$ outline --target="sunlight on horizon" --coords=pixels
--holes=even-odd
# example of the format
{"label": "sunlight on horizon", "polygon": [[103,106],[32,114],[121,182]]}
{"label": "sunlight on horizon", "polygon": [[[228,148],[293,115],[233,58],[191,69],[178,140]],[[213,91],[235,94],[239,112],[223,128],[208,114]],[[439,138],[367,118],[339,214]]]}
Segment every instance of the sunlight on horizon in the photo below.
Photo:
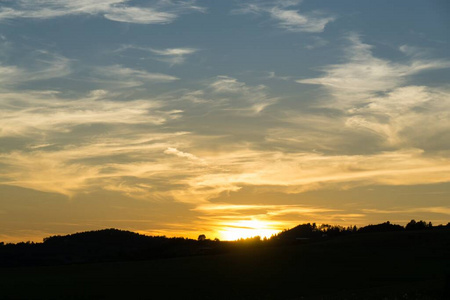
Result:
{"label": "sunlight on horizon", "polygon": [[231,223],[224,224],[225,229],[219,231],[220,239],[225,240],[232,241],[240,239],[245,239],[260,236],[262,240],[264,238],[270,238],[271,236],[280,232],[281,231],[272,227],[275,225],[270,222],[262,221],[253,219],[251,220],[243,220]]}

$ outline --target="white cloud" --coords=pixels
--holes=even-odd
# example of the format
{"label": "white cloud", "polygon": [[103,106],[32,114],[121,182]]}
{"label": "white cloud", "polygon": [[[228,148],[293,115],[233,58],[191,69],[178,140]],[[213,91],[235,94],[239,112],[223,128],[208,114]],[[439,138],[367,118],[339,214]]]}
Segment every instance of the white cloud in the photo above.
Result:
{"label": "white cloud", "polygon": [[[77,100],[61,99],[58,93],[52,91],[37,93],[1,93],[0,122],[1,136],[24,139],[27,146],[0,153],[0,162],[2,166],[0,183],[65,194],[101,188],[144,199],[175,199],[182,202],[207,204],[209,199],[217,197],[224,192],[239,191],[242,187],[256,186],[287,193],[298,193],[326,186],[351,186],[377,184],[394,185],[428,184],[448,181],[450,163],[447,156],[431,156],[420,148],[408,147],[362,155],[341,154],[331,155],[309,151],[284,151],[284,144],[267,139],[264,146],[249,140],[228,140],[232,145],[225,145],[219,136],[234,135],[231,129],[227,129],[231,122],[239,121],[227,113],[227,123],[214,123],[218,130],[215,134],[206,135],[201,132],[201,126],[188,123],[189,118],[183,119],[183,127],[191,131],[190,135],[176,131],[175,123],[181,112],[170,107],[170,101],[155,101],[148,99],[126,101],[110,100],[111,96],[106,90],[96,90]],[[208,98],[242,102],[253,96],[266,97],[265,87],[251,87],[231,77],[223,76],[215,79],[202,95]],[[365,111],[354,112],[353,130],[359,130],[354,124],[387,135],[368,123],[370,117],[385,110],[384,104],[395,99],[410,99],[422,93],[421,99],[423,104],[441,105],[446,96],[442,94],[439,98],[423,89],[417,87],[395,92],[386,99],[379,99],[378,112],[367,107]],[[299,208],[270,209],[271,214],[307,213]],[[409,111],[418,100],[399,105],[399,112]],[[321,125],[330,126],[330,132],[339,131],[338,123],[329,123],[326,118]],[[283,128],[302,135],[304,130],[295,125]],[[253,133],[267,132],[268,127],[261,125]],[[188,110],[182,114],[196,119],[195,112]],[[320,141],[333,147],[333,141],[326,138]],[[280,150],[268,149],[275,143]],[[306,119],[307,126],[318,126]],[[251,101],[240,107],[248,109]],[[305,134],[312,134],[305,128]],[[83,126],[83,130],[76,129]]]}
{"label": "white cloud", "polygon": [[[268,95],[266,86],[262,85],[254,86],[250,86],[243,82],[241,82],[234,78],[227,76],[218,76],[215,81],[214,81],[209,85],[208,90],[223,100],[233,101],[234,109],[241,109],[248,110],[253,113],[259,113],[264,110],[268,106],[277,102],[279,98],[271,97]],[[243,109],[242,107],[244,103],[245,107]]]}
{"label": "white cloud", "polygon": [[308,32],[312,33],[323,32],[327,24],[335,20],[335,17],[322,17],[319,15],[310,14],[308,15],[304,14],[300,14],[298,10],[290,10],[282,9],[274,7],[269,12],[271,16],[274,20],[278,21],[278,26],[289,31],[296,32]]}
{"label": "white cloud", "polygon": [[277,23],[277,26],[288,31],[295,32],[303,32],[314,33],[323,32],[327,24],[335,20],[335,16],[328,16],[320,12],[304,13],[300,13],[300,11],[295,9],[287,9],[298,5],[302,2],[293,0],[289,1],[270,1],[258,2],[242,4],[240,9],[234,10],[233,13],[248,14],[266,14]]}
{"label": "white cloud", "polygon": [[29,136],[41,132],[66,132],[75,126],[89,124],[161,124],[174,117],[180,112],[171,111],[163,112],[161,111],[155,112],[160,106],[159,102],[146,100],[120,101],[111,101],[106,99],[107,95],[105,91],[96,91],[92,93],[87,98],[72,101],[59,98],[57,92],[48,91],[50,92],[30,93],[21,93],[17,92],[1,93],[0,112],[0,136]]}
{"label": "white cloud", "polygon": [[422,106],[428,102],[433,100],[437,95],[433,90],[423,86],[406,86],[395,89],[386,95],[377,97],[370,97],[370,103],[366,106],[355,110],[355,112],[371,111],[373,113],[385,113],[392,114],[393,117],[398,117],[416,107]]}
{"label": "white cloud", "polygon": [[190,160],[197,161],[203,161],[200,159],[196,156],[190,153],[185,152],[181,151],[176,148],[172,147],[168,147],[164,152],[166,154],[170,155],[174,155],[181,158],[186,158]]}
{"label": "white cloud", "polygon": [[[367,99],[367,104],[350,110],[352,116],[348,118],[346,125],[356,129],[369,130],[378,134],[385,138],[388,145],[398,147],[418,147],[431,151],[448,147],[445,142],[429,142],[440,136],[445,136],[445,132],[448,132],[450,128],[450,92],[440,88],[433,88],[422,86],[406,86],[397,88],[383,96],[371,97]],[[424,128],[423,124],[428,124]]]}
{"label": "white cloud", "polygon": [[177,15],[173,13],[163,12],[159,12],[153,9],[149,8],[127,7],[114,7],[109,10],[104,15],[105,18],[113,21],[130,23],[147,24],[164,24],[173,22],[177,17]]}
{"label": "white cloud", "polygon": [[115,5],[122,4],[129,1],[127,0],[100,0],[95,2],[88,0],[73,1],[67,0],[53,1],[55,0],[43,0],[37,1],[21,0],[15,2],[13,7],[2,7],[0,11],[0,20],[4,19],[25,18],[46,19],[64,16],[67,15],[88,14],[93,15],[107,11]]}
{"label": "white cloud", "polygon": [[363,43],[358,35],[353,34],[348,37],[350,44],[346,51],[346,56],[347,62],[340,64],[329,65],[320,69],[326,74],[321,77],[297,80],[298,83],[307,84],[314,84],[321,85],[328,89],[332,94],[340,98],[359,101],[375,92],[385,92],[405,84],[408,77],[423,71],[450,67],[450,61],[434,60],[425,60],[417,59],[405,64],[396,63],[373,56],[370,45]]}
{"label": "white cloud", "polygon": [[0,79],[1,85],[4,85],[18,82],[19,81],[23,81],[25,72],[21,69],[15,66],[4,66],[0,65]]}
{"label": "white cloud", "polygon": [[94,70],[95,75],[101,78],[105,78],[109,80],[114,81],[117,85],[121,86],[130,87],[138,86],[142,85],[146,83],[157,83],[172,82],[178,80],[179,78],[170,75],[158,73],[154,73],[148,72],[144,70],[140,70],[124,67],[120,65],[111,65],[113,66],[97,67]]}
{"label": "white cloud", "polygon": [[198,49],[186,48],[167,48],[169,49],[160,50],[152,49],[151,51],[159,55],[168,56],[181,56],[195,53],[197,50]]}
{"label": "white cloud", "polygon": [[170,169],[170,165],[163,160],[156,163],[157,157],[164,158],[163,151],[171,146],[170,140],[186,133],[180,132],[165,132],[160,126],[179,117],[182,111],[166,108],[163,103],[150,99],[140,99],[125,101],[116,99],[121,95],[112,95],[103,90],[96,90],[76,100],[61,98],[58,92],[51,91],[39,92],[5,92],[0,94],[0,139],[7,140],[12,137],[23,142],[19,148],[12,145],[12,150],[0,151],[0,163],[2,167],[0,174],[0,183],[45,191],[70,195],[84,189],[98,188],[99,184],[105,189],[110,189],[124,178],[135,178],[136,182],[122,185],[122,193],[128,193],[136,187],[136,195],[148,191],[139,180],[148,180],[151,171],[162,175]]}
{"label": "white cloud", "polygon": [[191,55],[199,51],[199,49],[191,48],[178,48],[156,49],[148,47],[144,47],[133,45],[122,45],[121,47],[113,51],[115,53],[119,52],[123,52],[129,50],[137,50],[146,52],[151,54],[157,57],[156,59],[163,62],[169,63],[171,66],[184,63],[186,60],[187,56]]}
{"label": "white cloud", "polygon": [[[409,80],[415,75],[425,71],[450,68],[450,61],[438,59],[426,58],[417,51],[405,46],[400,47],[401,51],[410,57],[409,61],[403,63],[393,62],[386,59],[375,57],[372,52],[372,46],[362,42],[359,36],[353,34],[348,37],[350,45],[346,50],[346,61],[340,64],[331,65],[321,68],[325,75],[315,78],[297,80],[303,84],[317,84],[325,88],[331,95],[322,105],[335,109],[339,109],[344,113],[343,122],[345,127],[364,137],[372,137],[371,141],[380,140],[378,147],[394,147],[398,149],[415,147],[429,151],[442,150],[446,147],[447,143],[436,140],[438,133],[442,134],[450,128],[450,123],[446,120],[450,106],[448,89],[440,87],[432,87],[408,85]],[[419,131],[413,128],[422,128]],[[422,125],[427,124],[425,129]]]}
{"label": "white cloud", "polygon": [[29,81],[44,80],[55,78],[60,78],[69,75],[71,72],[71,60],[63,56],[42,50],[38,50],[33,53],[31,63],[25,68],[16,66],[0,65],[0,86],[13,85]]}
{"label": "white cloud", "polygon": [[228,76],[218,76],[217,78],[214,82],[210,84],[210,86],[214,91],[219,93],[224,92],[229,92],[234,93],[239,92],[245,90],[246,84],[242,82],[240,82],[236,79]]}
{"label": "white cloud", "polygon": [[[207,200],[218,196],[223,192],[237,191],[244,186],[264,186],[288,193],[297,193],[328,185],[341,184],[366,185],[370,184],[405,185],[447,182],[450,163],[449,159],[428,157],[421,150],[413,149],[387,152],[371,155],[347,155],[329,156],[312,153],[284,153],[276,151],[243,149],[232,151],[203,152],[200,159],[191,153],[178,150],[169,144],[179,144],[183,135],[155,133],[153,138],[146,137],[143,130],[136,134],[136,129],[123,132],[124,127],[120,131],[111,131],[107,136],[76,140],[72,139],[72,143],[64,147],[46,146],[0,154],[0,162],[7,166],[3,170],[3,184],[17,185],[42,190],[68,193],[84,188],[88,185],[98,185],[128,194],[145,198],[157,195],[165,197],[173,197],[179,201],[205,204]],[[91,123],[98,119],[117,124],[121,122],[130,125],[145,121],[149,114],[141,102],[130,105],[122,104],[115,115],[100,110],[96,115],[88,113],[86,118],[80,116],[76,109],[72,109],[73,117],[69,113],[59,116],[55,113],[32,125],[48,136],[57,128],[71,128],[91,118]],[[24,120],[33,119],[31,114],[20,113],[21,117],[14,120],[15,124],[20,124]],[[197,139],[202,137],[193,135],[188,140],[195,146]],[[44,117],[46,112],[41,112],[38,119]],[[170,188],[164,190],[160,189],[169,184]],[[188,164],[181,157],[193,162]],[[163,177],[164,181],[156,180]],[[130,112],[130,106],[135,107]],[[168,154],[162,156],[157,153]]]}
{"label": "white cloud", "polygon": [[191,55],[197,52],[198,50],[199,49],[189,48],[167,48],[169,49],[164,49],[160,50],[156,49],[150,49],[151,52],[161,57],[158,60],[169,63],[171,65],[181,64],[185,62],[186,58],[186,56]]}
{"label": "white cloud", "polygon": [[[373,184],[388,185],[402,185],[425,184],[444,182],[448,180],[446,176],[450,169],[450,163],[448,159],[424,157],[422,151],[414,149],[388,152],[372,155],[352,155],[328,156],[311,153],[298,153],[284,154],[279,152],[243,150],[230,153],[217,153],[211,156],[202,156],[208,165],[208,169],[201,168],[198,173],[194,173],[190,169],[191,177],[182,181],[188,183],[190,188],[174,191],[173,195],[178,199],[196,199],[200,202],[217,196],[223,192],[237,191],[244,186],[269,186],[288,193],[298,193],[329,185],[342,184],[367,185]],[[186,166],[182,169],[190,167]]]}
{"label": "white cloud", "polygon": [[80,0],[76,1],[68,0],[42,0],[38,1],[28,0],[21,0],[0,8],[0,20],[7,20],[19,18],[44,19],[48,19],[70,15],[101,15],[107,19],[114,21],[131,23],[146,24],[164,24],[173,22],[181,14],[193,11],[205,11],[202,7],[196,6],[194,1],[180,2],[168,1],[162,0],[153,2],[153,7],[139,7],[130,5],[131,0],[99,0],[95,1],[87,0]]}

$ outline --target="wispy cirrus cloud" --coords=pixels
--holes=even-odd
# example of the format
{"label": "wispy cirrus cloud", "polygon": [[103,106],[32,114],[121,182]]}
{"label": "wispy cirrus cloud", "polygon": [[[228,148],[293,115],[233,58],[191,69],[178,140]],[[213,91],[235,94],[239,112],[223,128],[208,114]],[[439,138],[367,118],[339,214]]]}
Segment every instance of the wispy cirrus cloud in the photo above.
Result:
{"label": "wispy cirrus cloud", "polygon": [[143,85],[147,83],[166,83],[175,81],[180,79],[177,77],[165,74],[148,72],[149,71],[144,70],[128,68],[121,65],[110,65],[112,66],[95,67],[93,73],[99,81],[112,82],[118,86],[131,87],[139,86]]}
{"label": "wispy cirrus cloud", "polygon": [[130,7],[115,7],[108,10],[104,15],[105,18],[113,21],[129,23],[146,24],[165,24],[173,22],[178,16],[175,13],[158,11],[154,9],[150,8]]}
{"label": "wispy cirrus cloud", "polygon": [[312,207],[297,205],[292,205],[260,204],[238,204],[216,203],[212,203],[208,204],[203,204],[199,205],[191,210],[203,212],[203,213],[209,215],[216,215],[216,216],[220,213],[225,213],[229,215],[240,215],[238,214],[248,215],[249,212],[258,213],[271,216],[277,215],[292,214],[304,215],[305,214],[328,213],[333,212],[338,210],[327,208]]}
{"label": "wispy cirrus cloud", "polygon": [[198,49],[192,48],[168,48],[166,49],[150,49],[151,52],[159,56],[158,60],[169,63],[170,65],[174,65],[181,64],[185,62],[187,56],[195,53],[198,52]]}
{"label": "wispy cirrus cloud", "polygon": [[105,18],[113,21],[142,24],[165,24],[173,22],[181,14],[196,11],[205,11],[202,7],[195,5],[195,1],[166,1],[162,0],[156,1],[152,1],[149,6],[132,6],[129,0],[101,0],[93,2],[88,0],[73,1],[67,0],[61,0],[57,1],[51,0],[31,1],[23,0],[8,3],[4,3],[0,8],[0,20],[9,20],[21,18],[38,19],[48,19],[72,15],[101,15]]}
{"label": "wispy cirrus cloud", "polygon": [[[148,99],[123,101],[105,91],[96,90],[80,99],[69,99],[61,98],[58,92],[11,92],[1,93],[0,112],[0,137],[3,146],[0,155],[0,163],[5,167],[0,173],[0,183],[44,191],[70,195],[84,188],[88,189],[102,181],[105,189],[118,188],[114,178],[134,178],[133,184],[123,184],[121,189],[124,194],[134,190],[134,195],[138,195],[146,185],[141,182],[148,172],[163,172],[170,167],[163,161],[157,163],[148,156],[157,152],[161,158],[165,157],[163,151],[172,145],[166,141],[183,133],[166,133],[158,127],[178,117],[181,111],[168,109],[156,100]],[[6,151],[3,142],[13,138],[20,141],[19,146],[10,145]],[[65,139],[70,134],[70,140]],[[98,165],[99,160],[104,161]],[[128,182],[125,179],[119,181]]]}
{"label": "wispy cirrus cloud", "polygon": [[319,68],[325,75],[321,77],[297,80],[297,83],[321,85],[327,89],[334,95],[342,98],[353,99],[361,99],[375,92],[384,92],[403,85],[407,82],[408,77],[424,71],[431,70],[441,69],[450,67],[450,61],[434,59],[413,58],[409,63],[399,63],[376,57],[372,53],[372,46],[362,42],[360,36],[356,34],[350,34],[347,38],[350,45],[346,48],[345,53],[346,62],[339,64],[335,64]]}
{"label": "wispy cirrus cloud", "polygon": [[302,0],[280,0],[276,1],[258,1],[250,3],[241,4],[240,8],[233,11],[233,13],[240,14],[245,14],[268,15],[278,25],[276,26],[291,32],[299,32],[316,33],[323,32],[326,25],[336,19],[334,16],[328,15],[322,12],[316,11],[305,13],[301,12],[297,9],[293,9],[291,8],[301,4]]}
{"label": "wispy cirrus cloud", "polygon": [[187,159],[196,161],[200,159],[199,158],[193,154],[181,151],[176,148],[172,147],[168,147],[164,152],[166,154],[170,155],[174,155],[181,158],[187,158]]}
{"label": "wispy cirrus cloud", "polygon": [[72,72],[71,67],[72,61],[64,56],[44,50],[37,50],[33,53],[31,62],[25,67],[14,65],[4,65],[0,64],[0,87],[14,85],[30,81],[45,80],[55,78],[60,78],[68,75]]}
{"label": "wispy cirrus cloud", "polygon": [[88,124],[138,124],[142,123],[149,124],[161,124],[181,111],[169,111],[165,112],[157,110],[162,106],[159,102],[148,100],[116,101],[108,100],[108,92],[101,90],[92,92],[84,98],[73,100],[60,98],[59,93],[54,91],[32,92],[27,93],[21,92],[7,92],[1,93],[0,136],[31,136],[39,132],[65,132],[79,125]]}
{"label": "wispy cirrus cloud", "polygon": [[[0,162],[5,165],[1,183],[67,194],[91,186],[98,186],[137,197],[159,196],[173,198],[180,202],[204,203],[224,192],[237,191],[245,186],[266,186],[280,189],[287,193],[297,193],[317,188],[323,185],[341,183],[362,185],[373,184],[403,185],[445,182],[450,169],[448,160],[441,157],[428,157],[419,149],[399,150],[368,155],[328,155],[310,152],[286,152],[255,148],[253,144],[239,145],[229,145],[228,151],[211,151],[219,137],[214,135],[207,136],[198,131],[196,126],[188,126],[193,132],[187,137],[179,131],[164,129],[186,113],[195,118],[190,111],[182,112],[171,108],[168,101],[157,101],[149,99],[122,101],[104,91],[94,91],[85,97],[77,100],[63,99],[54,91],[35,93],[3,93],[0,125],[2,138],[14,137],[22,139],[26,146],[1,153]],[[211,87],[217,95],[231,93],[236,95],[248,86],[228,78],[218,78]],[[220,129],[216,134],[225,136],[231,133],[225,125],[218,124]],[[48,170],[48,176],[43,176],[39,169]],[[64,139],[68,133],[71,137],[70,143]],[[266,129],[258,127],[258,131]]]}
{"label": "wispy cirrus cloud", "polygon": [[[450,145],[450,143],[446,142],[447,133],[450,127],[450,92],[444,88],[434,88],[423,86],[407,86],[394,89],[385,95],[369,97],[363,105],[349,109],[349,116],[345,123],[347,127],[360,131],[375,134],[383,138],[386,144],[392,147],[414,147],[426,150],[430,152],[445,151]],[[423,124],[427,124],[426,128],[423,128]],[[421,127],[421,131],[416,129]]]}
{"label": "wispy cirrus cloud", "polygon": [[187,57],[194,54],[199,51],[199,49],[193,48],[175,48],[157,49],[149,47],[145,47],[133,45],[123,45],[112,52],[120,53],[129,50],[136,50],[143,51],[152,55],[156,57],[157,60],[168,63],[172,66],[182,64],[186,61]]}
{"label": "wispy cirrus cloud", "polygon": [[228,76],[218,76],[215,80],[208,85],[207,92],[212,93],[216,99],[216,101],[231,101],[235,110],[249,111],[251,113],[259,113],[269,106],[277,102],[279,98],[269,96],[267,87],[263,85],[254,86],[250,86],[245,83],[240,81],[235,78]]}
{"label": "wispy cirrus cloud", "polygon": [[[284,187],[285,191],[295,193],[318,188],[318,185],[334,183],[355,182],[362,184],[380,184],[405,185],[418,183],[426,178],[432,182],[446,182],[445,173],[450,170],[449,160],[444,161],[440,158],[429,158],[422,156],[422,151],[416,149],[406,150],[361,156],[346,155],[340,156],[326,156],[318,154],[306,153],[285,154],[265,151],[238,151],[228,154],[222,154],[214,159],[216,167],[223,163],[222,168],[228,172],[217,172],[210,174],[205,174],[192,179],[191,186],[201,191],[202,187],[214,187],[218,190],[237,190],[244,185],[262,186],[266,185]],[[202,157],[208,162],[213,160],[212,158]],[[437,164],[439,160],[443,164]]]}
{"label": "wispy cirrus cloud", "polygon": [[402,208],[395,208],[387,210],[377,209],[363,209],[361,210],[368,213],[381,214],[407,214],[414,213],[418,214],[425,213],[429,213],[440,214],[450,216],[450,207],[440,206],[433,206],[431,207],[426,207],[406,208],[408,209]]}
{"label": "wispy cirrus cloud", "polygon": [[[297,80],[298,83],[319,85],[329,92],[330,97],[319,105],[340,109],[344,115],[343,120],[345,127],[363,136],[370,137],[372,141],[379,139],[381,143],[378,147],[414,148],[425,149],[429,151],[443,150],[448,147],[448,143],[443,142],[438,136],[444,134],[450,127],[448,120],[450,107],[448,87],[442,86],[420,86],[408,84],[415,75],[428,71],[450,68],[450,61],[442,59],[429,57],[413,47],[401,46],[400,51],[408,55],[409,59],[404,63],[396,62],[374,56],[372,51],[373,46],[363,43],[358,35],[352,34],[347,37],[350,44],[345,53],[346,61],[340,64],[329,65],[320,69],[325,74],[321,77]],[[425,132],[412,130],[421,124],[429,124]]]}
{"label": "wispy cirrus cloud", "polygon": [[[345,185],[368,185],[372,184],[405,185],[446,182],[450,168],[448,159],[441,155],[431,156],[424,151],[426,142],[406,129],[414,122],[436,117],[437,111],[443,121],[448,115],[448,98],[446,92],[424,87],[411,87],[395,88],[389,93],[375,97],[358,99],[366,104],[344,110],[337,117],[304,115],[293,111],[297,118],[295,123],[290,115],[285,115],[282,132],[257,120],[268,117],[263,113],[266,106],[276,103],[278,99],[270,96],[268,88],[262,85],[253,86],[229,76],[219,76],[211,79],[201,90],[186,90],[178,94],[157,99],[133,99],[125,101],[119,95],[98,89],[78,99],[64,99],[58,92],[3,92],[0,123],[2,138],[19,137],[25,146],[2,152],[0,162],[5,165],[1,183],[67,194],[76,191],[100,186],[104,189],[122,193],[134,197],[164,197],[183,202],[204,204],[223,193],[237,191],[246,186],[264,186],[280,190],[286,193],[298,193],[337,183]],[[336,140],[336,132],[342,132],[344,124],[344,133],[352,136],[363,130],[362,136],[376,133],[397,141],[388,149],[379,145],[369,154],[362,152],[356,156],[343,151],[331,155],[312,149],[310,138],[319,139],[324,149],[342,148]],[[158,80],[176,80],[116,65],[101,70],[107,79],[141,84]],[[206,116],[215,121],[214,130],[210,131],[201,123]],[[450,126],[447,121],[432,129],[434,133],[444,132]],[[239,139],[231,125],[240,126],[245,139]],[[38,174],[39,169],[48,170],[48,181]],[[329,136],[317,135],[316,129],[322,131],[329,130]],[[255,120],[257,127],[241,126]],[[286,145],[286,132],[294,146]],[[256,135],[263,136],[261,140],[249,138]],[[222,145],[223,151],[217,150],[217,144]],[[68,133],[71,137],[70,141],[64,140]],[[426,108],[422,114],[418,106]],[[190,131],[187,138],[183,131]],[[361,145],[356,138],[354,144]]]}

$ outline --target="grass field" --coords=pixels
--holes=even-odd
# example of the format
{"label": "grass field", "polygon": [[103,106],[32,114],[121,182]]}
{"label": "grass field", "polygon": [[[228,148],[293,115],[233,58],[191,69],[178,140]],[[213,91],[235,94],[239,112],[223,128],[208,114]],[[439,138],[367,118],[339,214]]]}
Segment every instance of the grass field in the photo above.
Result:
{"label": "grass field", "polygon": [[450,269],[450,232],[446,230],[351,235],[307,244],[244,246],[228,254],[189,257],[159,260],[38,267],[0,268],[0,298],[5,299],[445,299],[448,289]]}

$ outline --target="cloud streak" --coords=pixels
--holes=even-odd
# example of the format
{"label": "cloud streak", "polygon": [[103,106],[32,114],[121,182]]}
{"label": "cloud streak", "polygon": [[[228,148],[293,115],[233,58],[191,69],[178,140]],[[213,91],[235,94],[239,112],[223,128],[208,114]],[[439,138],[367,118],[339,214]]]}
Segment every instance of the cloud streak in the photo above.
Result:
{"label": "cloud streak", "polygon": [[[448,88],[411,85],[407,83],[412,81],[414,76],[429,71],[450,68],[450,61],[436,58],[426,58],[422,55],[412,55],[406,63],[393,62],[386,59],[375,57],[372,52],[373,47],[362,42],[358,35],[352,34],[347,38],[350,44],[346,51],[344,63],[325,66],[320,69],[325,74],[320,77],[297,80],[298,83],[319,85],[329,93],[330,97],[316,105],[341,110],[343,117],[343,125],[351,131],[362,136],[371,137],[372,142],[379,139],[378,149],[398,149],[417,148],[429,151],[443,150],[449,145],[446,143],[437,143],[438,133],[445,135],[445,128],[449,128],[450,124],[447,120],[450,107]],[[421,128],[421,124],[429,124],[426,133],[421,133],[412,128]]]}
{"label": "cloud streak", "polygon": [[0,87],[5,87],[31,81],[45,80],[64,77],[71,74],[72,70],[71,66],[73,61],[63,56],[43,50],[35,51],[32,56],[32,62],[26,67],[21,67],[13,65],[4,65],[0,64]]}
{"label": "cloud streak", "polygon": [[102,78],[107,81],[111,82],[118,86],[131,87],[140,86],[149,83],[166,83],[175,81],[180,79],[177,77],[165,74],[148,72],[144,70],[128,68],[121,65],[110,65],[112,66],[95,67],[93,72],[96,77],[101,80]]}
{"label": "cloud streak", "polygon": [[192,55],[199,51],[199,49],[193,48],[176,48],[156,49],[149,47],[145,47],[133,45],[124,45],[112,52],[117,53],[124,52],[128,50],[136,50],[145,52],[150,54],[156,58],[156,60],[168,63],[171,66],[183,64],[186,60],[188,56]]}
{"label": "cloud streak", "polygon": [[197,50],[199,49],[191,48],[169,48],[160,50],[156,49],[150,49],[151,52],[159,56],[159,60],[165,62],[166,62],[173,66],[174,65],[181,64],[185,62],[186,58],[186,56],[191,55],[199,51]]}
{"label": "cloud streak", "polygon": [[318,33],[323,32],[327,24],[335,20],[335,17],[320,12],[302,13],[296,9],[288,9],[294,6],[298,6],[302,1],[288,1],[280,0],[278,1],[261,1],[243,4],[242,3],[241,8],[233,11],[236,14],[246,14],[267,15],[276,23],[279,28],[292,32],[297,32]]}
{"label": "cloud streak", "polygon": [[[338,184],[346,186],[371,185],[408,185],[447,182],[450,163],[442,154],[430,155],[431,151],[423,151],[428,143],[418,144],[417,133],[405,133],[405,128],[411,124],[410,117],[417,105],[426,105],[434,111],[441,111],[443,120],[448,113],[441,105],[448,105],[447,94],[437,94],[424,88],[408,87],[371,102],[371,106],[362,107],[332,124],[327,118],[304,119],[300,116],[297,123],[289,125],[290,117],[284,120],[285,131],[299,135],[300,140],[312,132],[295,130],[301,123],[319,127],[326,123],[333,133],[344,121],[350,136],[361,130],[374,132],[391,140],[391,149],[377,148],[376,152],[354,155],[346,153],[330,154],[307,150],[285,151],[289,147],[279,141],[283,138],[269,127],[247,128],[249,136],[263,133],[265,139],[252,141],[247,139],[245,143],[227,138],[234,133],[227,120],[238,121],[265,118],[264,111],[254,109],[254,105],[272,103],[265,86],[250,86],[231,77],[221,76],[212,80],[200,95],[215,101],[197,102],[183,102],[185,109],[177,109],[181,97],[175,94],[173,98],[121,100],[121,95],[98,89],[78,99],[65,99],[55,91],[29,92],[3,92],[1,96],[0,138],[21,138],[25,146],[1,153],[0,162],[5,165],[1,183],[66,194],[76,191],[101,186],[106,189],[141,198],[161,197],[189,203],[205,203],[225,192],[237,191],[246,186],[264,186],[288,193],[298,193]],[[204,118],[204,113],[197,114],[196,107],[207,108],[217,124],[212,133],[205,133],[196,121]],[[384,125],[368,117],[379,114],[396,116],[397,122]],[[318,138],[329,147],[337,147],[334,136]],[[434,132],[445,131],[449,122],[439,124],[439,128],[429,129]],[[148,76],[126,69],[125,76]],[[436,116],[425,115],[413,117],[419,121]],[[49,170],[48,176],[40,176],[39,169]],[[224,145],[221,152],[215,147],[217,143]],[[220,123],[224,110],[227,122]],[[238,101],[243,115],[232,101]],[[185,91],[186,97],[190,97],[193,91]],[[64,139],[67,135],[71,136],[70,143]],[[68,182],[65,186],[60,181]]]}
{"label": "cloud streak", "polygon": [[254,86],[250,86],[243,82],[242,82],[235,78],[228,76],[218,76],[214,81],[209,84],[207,91],[212,94],[216,101],[220,101],[225,100],[229,101],[232,99],[233,108],[231,109],[250,112],[252,114],[257,114],[263,111],[267,107],[277,102],[278,98],[269,96],[267,92],[267,87],[263,85]]}
{"label": "cloud streak", "polygon": [[348,37],[349,45],[346,49],[345,57],[347,62],[340,64],[336,64],[323,67],[319,70],[326,74],[321,77],[297,80],[298,83],[319,85],[324,87],[334,95],[341,98],[360,99],[369,95],[375,92],[384,92],[403,85],[407,82],[408,77],[425,71],[448,68],[450,67],[450,62],[445,60],[429,59],[431,60],[419,59],[414,59],[408,63],[402,64],[375,57],[372,53],[372,46],[362,42],[360,38],[357,34],[350,34]]}
{"label": "cloud streak", "polygon": [[118,101],[112,101],[104,99],[108,97],[107,92],[100,90],[93,92],[84,99],[74,100],[67,100],[58,97],[58,93],[53,91],[29,93],[2,93],[0,128],[0,136],[28,135],[32,135],[39,131],[44,132],[58,131],[65,132],[71,128],[79,125],[94,124],[138,124],[142,123],[151,124],[161,124],[178,113],[173,111],[165,112],[157,111],[160,106],[159,102],[148,100]]}
{"label": "cloud streak", "polygon": [[152,7],[143,7],[131,6],[129,0],[101,0],[93,2],[88,0],[73,1],[67,0],[58,0],[60,1],[47,0],[35,1],[21,0],[10,3],[5,3],[3,7],[0,7],[0,20],[4,21],[21,18],[38,19],[49,19],[72,15],[102,15],[103,17],[112,21],[141,24],[165,24],[173,22],[181,14],[196,11],[204,11],[204,8],[195,5],[195,1],[187,1],[183,2],[175,1],[153,1]]}

